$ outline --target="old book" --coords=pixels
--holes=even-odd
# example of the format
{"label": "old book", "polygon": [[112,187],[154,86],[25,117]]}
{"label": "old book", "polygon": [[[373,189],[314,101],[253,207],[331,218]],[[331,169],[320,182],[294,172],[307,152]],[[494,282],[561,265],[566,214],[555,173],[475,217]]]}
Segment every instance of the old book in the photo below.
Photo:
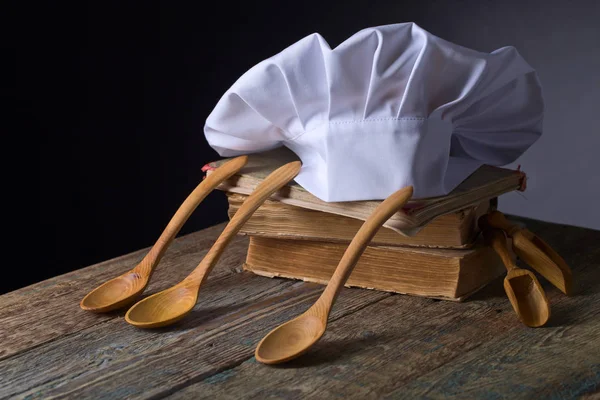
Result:
{"label": "old book", "polygon": [[[285,204],[276,200],[267,200],[252,216],[240,230],[240,234],[284,239],[322,241],[344,243],[348,245],[364,221],[343,216]],[[435,218],[414,236],[406,236],[386,227],[382,227],[370,243],[377,246],[417,246],[439,248],[469,248],[478,234],[477,221],[479,217],[488,212],[494,207],[494,202],[484,201],[477,205],[466,208],[457,212],[446,214]],[[229,216],[231,219],[248,196],[234,193],[227,193],[229,205]]]}
{"label": "old book", "polygon": [[[346,286],[372,289],[456,301],[462,301],[497,277],[503,274],[505,270],[499,258],[491,248],[478,243],[469,250],[423,249],[412,247],[397,247],[369,246],[361,257],[347,282]],[[347,246],[342,244],[301,240],[286,240],[251,236],[244,269],[261,276],[290,278],[323,284],[326,284],[332,275]]]}
{"label": "old book", "polygon": [[[511,191],[525,189],[525,174],[520,171],[483,165],[450,193],[444,196],[411,200],[404,209],[398,212],[383,225],[404,235],[413,236],[432,220],[442,215],[462,210]],[[248,195],[272,171],[285,163],[299,158],[285,146],[271,151],[249,155],[249,163],[237,174],[220,185],[219,189],[228,192]],[[292,183],[271,196],[282,203],[357,219],[364,221],[381,201],[325,202],[316,197],[297,184]],[[209,163],[204,168],[207,174],[226,161],[226,159]]]}

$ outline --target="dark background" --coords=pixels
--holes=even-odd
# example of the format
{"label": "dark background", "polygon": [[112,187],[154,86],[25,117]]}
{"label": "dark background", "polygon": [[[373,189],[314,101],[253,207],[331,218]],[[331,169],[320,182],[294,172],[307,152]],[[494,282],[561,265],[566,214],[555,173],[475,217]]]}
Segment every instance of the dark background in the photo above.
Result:
{"label": "dark background", "polygon": [[[220,97],[240,75],[257,63],[313,32],[321,33],[333,47],[362,28],[391,23],[413,21],[432,33],[450,40],[454,31],[468,29],[473,43],[456,42],[485,51],[513,43],[516,36],[511,27],[514,21],[530,26],[535,37],[536,19],[548,14],[546,8],[563,2],[479,1],[352,1],[333,2],[198,2],[52,2],[27,4],[21,16],[19,34],[10,36],[16,57],[16,102],[23,124],[36,135],[28,136],[30,146],[38,145],[39,167],[38,219],[32,229],[38,239],[32,243],[36,267],[17,270],[11,279],[2,280],[2,291],[10,290],[148,246],[152,245],[179,205],[202,178],[201,166],[219,157],[207,144],[203,135],[204,121]],[[223,193],[212,193],[184,226],[181,235],[226,220],[226,201]],[[556,18],[561,18],[562,9],[554,12]],[[482,24],[479,17],[485,15],[488,22]],[[589,6],[594,2],[582,2],[579,6]],[[531,20],[522,22],[523,14]],[[525,56],[528,48],[519,49]],[[493,33],[486,24],[494,25]]]}

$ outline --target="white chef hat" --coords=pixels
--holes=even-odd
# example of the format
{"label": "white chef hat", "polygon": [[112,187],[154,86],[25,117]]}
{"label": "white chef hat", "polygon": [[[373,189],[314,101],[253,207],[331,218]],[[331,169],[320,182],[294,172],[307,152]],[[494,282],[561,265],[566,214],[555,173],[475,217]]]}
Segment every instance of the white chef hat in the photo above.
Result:
{"label": "white chef hat", "polygon": [[415,198],[445,195],[483,164],[502,165],[515,161],[540,136],[544,108],[540,84],[535,72],[513,47],[504,47],[488,54],[464,48],[434,36],[412,22],[363,29],[333,49],[318,33],[308,36],[275,55],[261,62],[243,74],[223,96],[207,119],[204,131],[209,144],[222,156],[232,156],[286,146],[299,156],[304,165],[295,180],[307,190],[324,201],[345,201],[382,199],[402,187],[412,184]]}

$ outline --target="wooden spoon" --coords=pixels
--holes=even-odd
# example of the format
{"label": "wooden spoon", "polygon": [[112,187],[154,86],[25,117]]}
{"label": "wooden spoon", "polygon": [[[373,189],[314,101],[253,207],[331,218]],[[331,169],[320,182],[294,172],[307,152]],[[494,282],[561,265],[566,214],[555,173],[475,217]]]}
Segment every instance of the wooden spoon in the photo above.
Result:
{"label": "wooden spoon", "polygon": [[130,308],[126,314],[125,318],[128,323],[141,328],[152,328],[165,326],[176,322],[181,319],[191,311],[195,305],[197,300],[199,289],[222,254],[225,248],[243,225],[260,205],[275,192],[284,186],[298,174],[301,166],[301,161],[294,161],[283,166],[274,171],[259,184],[238,210],[202,261],[184,280],[172,287],[141,300]]}
{"label": "wooden spoon", "polygon": [[530,271],[517,267],[514,263],[508,251],[505,234],[502,230],[496,229],[487,229],[482,231],[487,243],[493,248],[500,257],[505,265],[508,271],[504,281],[504,288],[513,308],[520,319],[525,325],[532,327],[538,327],[544,325],[548,320],[550,316],[550,307],[544,291],[534,274]]}
{"label": "wooden spoon", "polygon": [[142,294],[146,287],[156,266],[160,261],[168,247],[192,213],[207,195],[222,182],[237,173],[248,161],[248,156],[240,156],[224,164],[203,180],[185,200],[174,215],[151,250],[136,267],[120,276],[108,281],[95,289],[85,296],[79,304],[82,309],[95,312],[106,312],[117,309],[132,303]]}
{"label": "wooden spoon", "polygon": [[557,253],[545,242],[530,231],[515,224],[509,222],[500,211],[494,211],[483,217],[488,225],[494,228],[501,229],[512,239],[514,251],[522,260],[532,267],[565,294],[569,295],[572,290],[572,274],[569,267],[561,256]]}
{"label": "wooden spoon", "polygon": [[394,193],[382,202],[373,212],[358,231],[344,254],[326,288],[315,304],[304,313],[298,317],[277,327],[265,336],[258,345],[255,354],[257,360],[266,364],[274,364],[286,362],[301,355],[317,342],[325,332],[330,311],[339,292],[349,277],[358,260],[378,230],[389,218],[406,204],[413,194],[413,186],[408,186]]}

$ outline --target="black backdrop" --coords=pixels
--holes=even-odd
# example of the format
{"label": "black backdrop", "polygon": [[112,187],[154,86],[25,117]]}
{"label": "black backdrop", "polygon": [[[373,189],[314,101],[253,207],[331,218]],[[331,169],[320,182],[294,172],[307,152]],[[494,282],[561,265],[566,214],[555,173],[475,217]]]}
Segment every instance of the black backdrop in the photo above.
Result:
{"label": "black backdrop", "polygon": [[[144,2],[49,2],[27,5],[19,34],[15,35],[18,105],[39,146],[39,212],[35,227],[35,260],[33,269],[16,269],[11,279],[2,280],[2,291],[10,290],[151,245],[158,236],[180,203],[202,178],[201,166],[219,156],[207,144],[203,135],[204,121],[220,97],[238,77],[250,67],[312,32],[320,32],[333,47],[358,30],[369,26],[406,21],[418,22],[425,9],[418,1],[362,2],[357,1],[323,2],[165,2],[160,3]],[[222,193],[213,193],[192,216],[180,234],[188,233],[226,220],[226,201]]]}

